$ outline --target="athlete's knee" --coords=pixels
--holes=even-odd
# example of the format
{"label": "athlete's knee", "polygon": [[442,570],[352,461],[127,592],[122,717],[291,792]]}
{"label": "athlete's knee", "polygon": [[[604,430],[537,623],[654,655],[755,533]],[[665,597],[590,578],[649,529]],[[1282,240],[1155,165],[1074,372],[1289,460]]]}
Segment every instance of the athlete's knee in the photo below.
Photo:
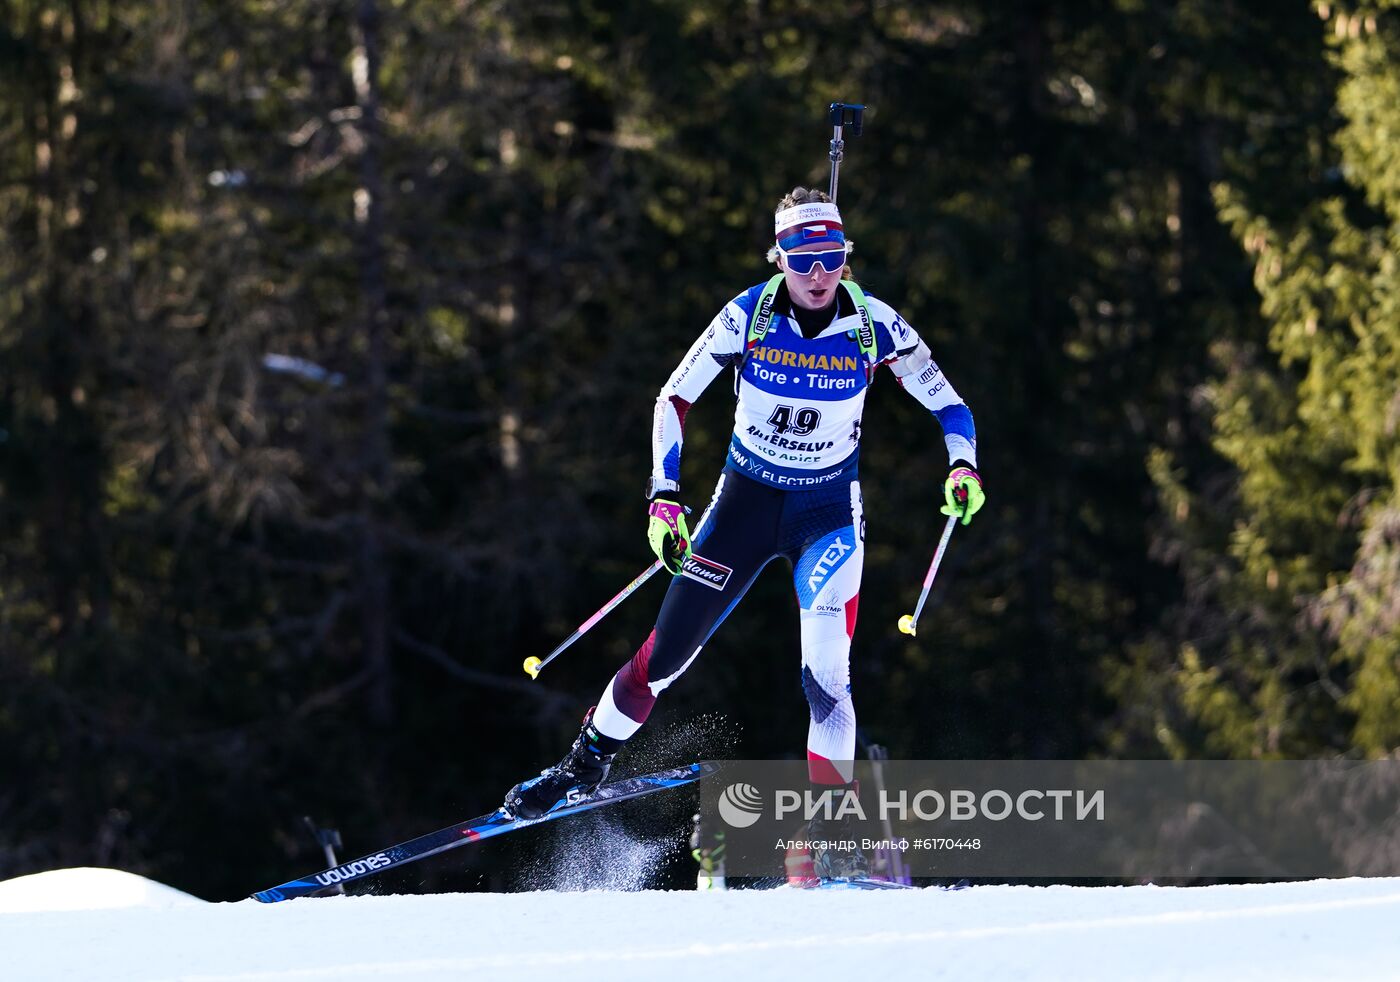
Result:
{"label": "athlete's knee", "polygon": [[851,698],[848,673],[834,674],[814,672],[812,666],[804,664],[801,679],[803,691],[808,703],[812,719],[819,723],[824,722],[845,703],[849,703]]}
{"label": "athlete's knee", "polygon": [[617,708],[629,718],[639,723],[645,721],[656,701],[648,683],[650,664],[656,641],[656,633],[654,629],[635,654],[616,674],[612,689]]}
{"label": "athlete's knee", "polygon": [[675,646],[660,628],[655,628],[628,663],[617,673],[615,689],[619,707],[633,719],[644,720],[658,696],[688,668],[700,651],[698,645],[693,651],[687,652]]}

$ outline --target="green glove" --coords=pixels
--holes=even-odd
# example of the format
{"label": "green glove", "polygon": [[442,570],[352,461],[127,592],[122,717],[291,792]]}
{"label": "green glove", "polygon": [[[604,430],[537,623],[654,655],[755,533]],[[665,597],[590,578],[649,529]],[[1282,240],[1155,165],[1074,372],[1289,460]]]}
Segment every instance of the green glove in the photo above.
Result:
{"label": "green glove", "polygon": [[973,468],[966,466],[956,466],[950,473],[944,484],[945,504],[940,510],[943,515],[960,517],[962,525],[968,525],[973,517],[981,508],[986,501],[979,475]]}
{"label": "green glove", "polygon": [[649,509],[648,540],[653,551],[672,575],[679,574],[686,559],[690,557],[692,550],[686,519],[686,509],[676,501],[658,497],[651,501]]}

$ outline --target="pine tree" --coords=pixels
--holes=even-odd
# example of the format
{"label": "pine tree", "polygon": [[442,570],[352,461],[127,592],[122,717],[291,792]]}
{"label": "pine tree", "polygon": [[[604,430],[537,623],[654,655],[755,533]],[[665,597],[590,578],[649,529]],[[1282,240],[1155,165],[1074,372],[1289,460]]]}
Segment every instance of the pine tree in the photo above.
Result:
{"label": "pine tree", "polygon": [[1400,4],[1317,4],[1339,80],[1335,98],[1342,122],[1331,139],[1333,168],[1321,169],[1309,200],[1293,214],[1267,213],[1237,187],[1218,187],[1219,211],[1251,257],[1268,337],[1262,345],[1230,340],[1216,345],[1217,378],[1200,393],[1211,423],[1211,443],[1226,467],[1188,473],[1163,452],[1153,465],[1172,530],[1162,539],[1163,554],[1177,561],[1185,579],[1186,601],[1174,615],[1175,627],[1138,649],[1136,662],[1117,679],[1127,727],[1147,742],[1119,747],[1157,747],[1177,756],[1296,757],[1338,753],[1384,755],[1400,744],[1400,464],[1400,319],[1396,319],[1400,285],[1400,180],[1394,167],[1400,118]]}

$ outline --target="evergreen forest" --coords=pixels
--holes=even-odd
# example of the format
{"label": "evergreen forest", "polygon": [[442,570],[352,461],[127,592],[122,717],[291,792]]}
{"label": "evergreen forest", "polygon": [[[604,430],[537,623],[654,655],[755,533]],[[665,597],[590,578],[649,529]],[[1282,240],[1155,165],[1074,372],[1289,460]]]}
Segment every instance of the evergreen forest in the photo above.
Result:
{"label": "evergreen forest", "polygon": [[[509,786],[559,758],[604,684],[647,637],[665,586],[652,580],[532,681],[521,659],[545,655],[652,560],[645,534],[653,402],[670,372],[726,300],[768,277],[773,207],[793,186],[827,187],[830,102],[865,103],[864,133],[847,139],[839,193],[857,280],[914,325],[975,416],[987,507],[954,535],[915,639],[900,634],[939,536],[947,458],[938,424],[883,371],[866,400],[861,461],[868,543],[851,674],[861,738],[905,759],[1381,759],[1400,747],[1400,0],[615,0],[0,0],[0,878],[65,866],[120,866],[212,899],[234,899],[324,864],[301,816],[340,827],[350,856],[492,809]],[[801,756],[807,723],[791,577],[777,563],[762,576],[627,750],[634,764]],[[698,513],[724,463],[734,409],[726,373],[687,417],[682,492]],[[462,852],[452,869],[424,869],[412,883],[509,888],[491,861]]]}

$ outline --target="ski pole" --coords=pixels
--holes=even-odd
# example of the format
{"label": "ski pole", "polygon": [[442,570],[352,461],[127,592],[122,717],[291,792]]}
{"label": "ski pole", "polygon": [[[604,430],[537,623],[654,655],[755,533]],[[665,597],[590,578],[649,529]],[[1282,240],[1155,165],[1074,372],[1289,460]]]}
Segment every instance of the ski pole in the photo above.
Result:
{"label": "ski pole", "polygon": [[[310,816],[303,816],[303,822],[321,846],[330,869],[336,867],[338,863],[335,850],[344,847],[339,830],[335,829],[318,827]],[[338,894],[345,895],[345,890],[343,884],[337,883],[334,888]]]}
{"label": "ski pole", "polygon": [[900,617],[898,625],[900,631],[911,636],[916,636],[916,624],[924,606],[936,574],[958,519],[958,515],[951,515],[947,520],[943,534],[923,582],[922,591],[913,615],[905,614]]}
{"label": "ski pole", "polygon": [[552,661],[663,567],[659,558],[626,586],[600,609],[579,626],[571,635],[542,660],[536,656],[527,657],[523,664],[523,670],[533,678],[537,678],[541,669]]}
{"label": "ski pole", "polygon": [[[868,744],[865,749],[871,762],[871,769],[879,800],[884,801],[886,793],[883,772],[883,763],[889,760],[888,750],[884,746],[877,744]],[[884,849],[889,871],[892,881],[902,883],[911,883],[905,872],[899,851],[893,848]],[[881,813],[882,829],[887,843],[895,842],[892,823],[888,816]]]}
{"label": "ski pole", "polygon": [[832,203],[836,203],[837,195],[840,163],[844,155],[844,147],[843,128],[849,125],[852,137],[861,135],[863,128],[863,113],[866,107],[862,105],[838,103],[831,103],[829,109],[829,116],[833,129],[833,137],[830,143],[829,156],[832,167],[829,191],[829,197]]}

